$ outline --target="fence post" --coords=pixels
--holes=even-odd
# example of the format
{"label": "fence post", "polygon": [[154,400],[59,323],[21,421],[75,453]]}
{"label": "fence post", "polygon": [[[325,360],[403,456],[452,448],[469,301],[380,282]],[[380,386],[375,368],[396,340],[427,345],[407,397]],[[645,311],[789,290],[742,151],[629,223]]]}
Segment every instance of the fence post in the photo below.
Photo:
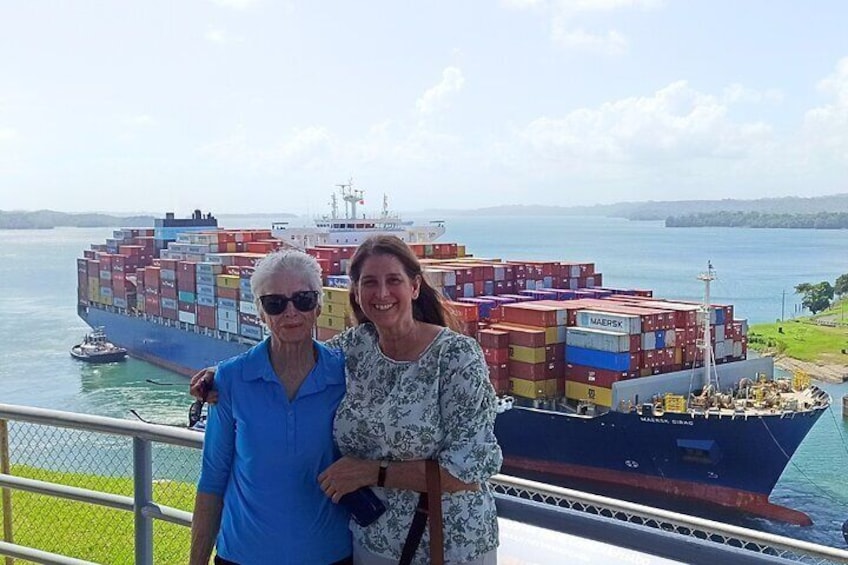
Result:
{"label": "fence post", "polygon": [[145,507],[152,503],[152,452],[150,442],[138,437],[133,437],[134,492],[135,557],[135,565],[153,565],[153,531],[152,518],[144,516],[143,511]]}
{"label": "fence post", "polygon": [[[2,510],[4,537],[4,541],[8,543],[13,543],[11,493],[10,489],[3,487],[0,491],[0,506]],[[0,473],[5,474],[10,474],[8,426],[6,419],[0,419]],[[5,565],[14,565],[14,558],[7,556],[5,559]]]}

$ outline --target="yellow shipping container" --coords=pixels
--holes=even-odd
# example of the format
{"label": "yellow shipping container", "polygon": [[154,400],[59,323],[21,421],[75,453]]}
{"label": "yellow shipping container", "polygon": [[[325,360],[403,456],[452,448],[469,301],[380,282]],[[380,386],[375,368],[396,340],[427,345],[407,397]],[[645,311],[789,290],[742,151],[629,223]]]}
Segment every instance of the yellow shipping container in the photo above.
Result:
{"label": "yellow shipping container", "polygon": [[240,289],[240,277],[237,275],[226,275],[222,274],[216,276],[216,286],[223,288]]}
{"label": "yellow shipping container", "polygon": [[326,314],[336,316],[348,316],[352,315],[353,310],[351,305],[349,303],[345,304],[341,304],[335,303],[325,302],[322,308],[322,314]]}
{"label": "yellow shipping container", "polygon": [[458,244],[457,247],[457,258],[461,258],[466,256],[466,246],[462,244]]}
{"label": "yellow shipping container", "polygon": [[666,394],[664,398],[664,408],[665,412],[686,413],[686,400],[683,395]]}
{"label": "yellow shipping container", "polygon": [[683,348],[679,346],[674,348],[674,364],[682,364],[683,362]]}
{"label": "yellow shipping container", "polygon": [[545,330],[546,340],[546,345],[552,345],[564,343],[566,342],[566,326],[550,326],[552,327],[541,328]]}
{"label": "yellow shipping container", "polygon": [[533,364],[534,363],[542,363],[546,361],[546,348],[543,347],[533,348],[523,346],[511,345],[509,347],[509,359]]}
{"label": "yellow shipping container", "polygon": [[514,395],[532,399],[556,398],[558,396],[557,391],[557,379],[552,379],[536,381],[510,377],[510,392]]}
{"label": "yellow shipping container", "polygon": [[349,290],[343,288],[323,287],[324,299],[325,305],[328,303],[345,305],[349,304]]}
{"label": "yellow shipping container", "polygon": [[589,400],[600,406],[611,407],[612,394],[612,390],[608,388],[593,386],[569,380],[565,381],[566,398],[577,400]]}
{"label": "yellow shipping container", "polygon": [[348,327],[350,327],[349,321],[349,317],[330,315],[322,313],[318,318],[317,323],[319,328],[331,329],[339,331],[343,330]]}

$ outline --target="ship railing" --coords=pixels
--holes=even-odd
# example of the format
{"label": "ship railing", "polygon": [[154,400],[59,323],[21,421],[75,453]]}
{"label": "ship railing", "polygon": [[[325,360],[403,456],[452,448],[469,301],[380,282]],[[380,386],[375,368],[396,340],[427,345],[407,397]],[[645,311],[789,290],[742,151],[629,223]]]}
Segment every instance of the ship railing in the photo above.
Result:
{"label": "ship railing", "polygon": [[[0,550],[9,565],[16,559],[43,564],[80,565],[95,562],[132,562],[140,564],[188,562],[189,529],[203,435],[186,429],[113,418],[0,403],[0,521],[3,531]],[[753,563],[789,559],[809,563],[848,563],[848,552],[832,548],[516,478],[499,475],[492,479],[500,517],[554,532],[570,533],[583,539],[686,562]],[[92,543],[72,544],[67,540],[93,532]]]}

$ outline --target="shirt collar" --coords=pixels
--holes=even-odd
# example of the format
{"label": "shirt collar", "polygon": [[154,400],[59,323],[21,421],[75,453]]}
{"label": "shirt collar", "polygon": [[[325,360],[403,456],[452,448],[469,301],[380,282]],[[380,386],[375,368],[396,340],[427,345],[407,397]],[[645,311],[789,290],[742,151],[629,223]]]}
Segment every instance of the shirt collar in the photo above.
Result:
{"label": "shirt collar", "polygon": [[[297,396],[301,396],[320,392],[333,385],[343,385],[345,381],[344,368],[340,352],[332,351],[318,341],[313,340],[313,344],[319,354],[316,364],[301,385]],[[263,380],[269,382],[280,382],[270,362],[270,336],[252,349],[248,354],[248,368],[243,374],[243,380],[248,381]]]}

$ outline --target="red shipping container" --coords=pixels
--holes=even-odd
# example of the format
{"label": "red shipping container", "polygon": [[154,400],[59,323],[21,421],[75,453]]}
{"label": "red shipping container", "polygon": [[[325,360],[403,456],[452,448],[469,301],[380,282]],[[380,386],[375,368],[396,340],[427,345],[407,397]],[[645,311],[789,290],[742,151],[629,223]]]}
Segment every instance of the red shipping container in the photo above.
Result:
{"label": "red shipping container", "polygon": [[234,300],[238,300],[240,293],[239,289],[234,288],[220,287],[216,287],[217,297],[222,298]]}
{"label": "red shipping container", "polygon": [[489,371],[490,378],[495,379],[509,379],[509,374],[508,370],[509,366],[507,362],[495,364],[487,363]]}
{"label": "red shipping container", "polygon": [[478,308],[476,304],[463,303],[457,302],[448,302],[448,306],[452,309],[454,314],[461,323],[478,322]]}
{"label": "red shipping container", "polygon": [[484,357],[487,364],[499,364],[509,362],[509,348],[483,348]]}
{"label": "red shipping container", "polygon": [[158,295],[148,294],[145,297],[145,313],[157,316],[161,315],[161,308],[159,299]]}
{"label": "red shipping container", "polygon": [[489,328],[485,329],[481,329],[478,333],[477,339],[483,348],[507,348],[509,345],[509,334],[507,331]]}
{"label": "red shipping container", "polygon": [[216,329],[216,309],[212,306],[197,305],[196,309],[197,317],[197,325],[208,328]]}
{"label": "red shipping container", "polygon": [[528,363],[511,360],[509,362],[509,376],[533,381],[546,380],[562,377],[562,372],[563,364],[551,361],[543,363]]}
{"label": "red shipping container", "polygon": [[620,371],[614,371],[592,367],[570,364],[565,364],[564,375],[566,380],[607,388],[611,388],[612,384],[621,380],[638,376],[638,372]]}
{"label": "red shipping container", "polygon": [[493,324],[489,329],[508,332],[509,345],[517,345],[527,347],[544,347],[546,344],[546,337],[544,328],[536,328],[503,323],[498,324]]}
{"label": "red shipping container", "polygon": [[557,325],[558,309],[550,307],[540,306],[536,304],[526,302],[524,303],[510,304],[502,306],[502,318],[505,322],[509,322],[527,326],[548,327]]}

